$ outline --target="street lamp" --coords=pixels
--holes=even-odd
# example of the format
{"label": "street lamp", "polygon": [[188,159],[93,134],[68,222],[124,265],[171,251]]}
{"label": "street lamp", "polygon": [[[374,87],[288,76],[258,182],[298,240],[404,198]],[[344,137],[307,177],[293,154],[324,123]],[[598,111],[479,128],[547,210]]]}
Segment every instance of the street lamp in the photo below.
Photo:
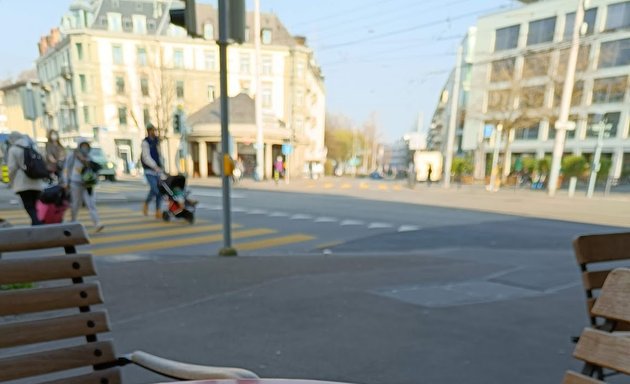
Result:
{"label": "street lamp", "polygon": [[492,163],[490,183],[487,187],[487,191],[494,191],[499,190],[495,187],[496,183],[496,178],[498,174],[498,168],[499,152],[501,143],[501,139],[503,127],[503,124],[499,123],[496,127],[495,136],[495,142]]}
{"label": "street lamp", "polygon": [[594,157],[592,164],[587,195],[588,198],[592,198],[594,191],[596,179],[598,173],[601,167],[600,159],[603,145],[603,141],[605,132],[610,131],[612,127],[612,124],[608,123],[606,119],[602,119],[599,123],[595,124],[592,128],[598,130],[598,137]]}

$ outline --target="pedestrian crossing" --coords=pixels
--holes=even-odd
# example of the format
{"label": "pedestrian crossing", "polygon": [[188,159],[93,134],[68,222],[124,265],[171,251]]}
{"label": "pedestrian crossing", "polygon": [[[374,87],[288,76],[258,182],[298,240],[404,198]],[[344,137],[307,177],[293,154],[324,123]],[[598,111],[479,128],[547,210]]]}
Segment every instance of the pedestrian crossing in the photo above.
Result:
{"label": "pedestrian crossing", "polygon": [[[157,220],[152,216],[145,217],[137,210],[111,205],[99,206],[99,215],[106,230],[99,233],[93,233],[92,224],[86,210],[80,212],[79,219],[86,227],[90,236],[90,246],[80,247],[79,251],[87,251],[97,256],[115,256],[141,254],[145,253],[150,256],[151,252],[175,256],[190,254],[197,247],[209,245],[203,249],[205,254],[211,254],[211,247],[218,249],[222,244],[223,239],[222,224],[199,216],[194,226],[182,220],[175,220],[168,222]],[[280,233],[277,229],[261,227],[249,228],[235,222],[232,227],[232,236],[235,248],[239,251],[255,251],[297,245],[314,241],[316,237],[301,233]],[[30,221],[23,210],[13,209],[9,210],[0,210],[0,218],[7,220],[14,226],[29,225]],[[308,250],[313,247],[308,245],[303,250]]]}

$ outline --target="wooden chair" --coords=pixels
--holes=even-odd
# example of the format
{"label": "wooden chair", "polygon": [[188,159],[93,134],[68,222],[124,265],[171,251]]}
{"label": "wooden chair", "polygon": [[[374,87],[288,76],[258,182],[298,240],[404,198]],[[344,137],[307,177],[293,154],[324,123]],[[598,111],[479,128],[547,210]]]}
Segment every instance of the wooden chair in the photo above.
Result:
{"label": "wooden chair", "polygon": [[[588,327],[584,329],[574,351],[574,356],[585,363],[582,373],[578,373],[570,371],[566,373],[563,384],[585,384],[604,383],[602,381],[592,378],[594,374],[601,372],[602,368],[611,369],[621,374],[630,375],[630,338],[626,332],[608,332]],[[615,322],[630,322],[630,269],[620,268],[610,272],[605,282],[599,296],[592,309],[594,315],[606,319],[606,324],[611,326],[607,328],[614,329]]]}
{"label": "wooden chair", "polygon": [[[591,267],[599,263],[626,261],[630,264],[630,232],[618,233],[580,236],[573,241],[573,245],[576,258],[582,272],[582,279],[587,300],[586,305],[591,325],[595,328],[601,328],[606,321],[593,313],[592,309],[597,299],[597,293],[602,287],[608,275],[611,271],[611,267],[592,270]],[[615,324],[615,330],[622,330],[626,331],[630,330],[630,322],[624,321],[620,321]]]}
{"label": "wooden chair", "polygon": [[[186,364],[164,359],[139,351],[120,357],[116,356],[112,341],[101,340],[102,333],[110,331],[106,310],[92,307],[104,303],[99,284],[94,278],[96,271],[92,255],[76,252],[76,246],[88,244],[88,237],[82,225],[70,224],[4,229],[0,230],[0,253],[19,252],[63,248],[66,253],[49,256],[31,255],[27,257],[9,255],[0,261],[0,285],[14,285],[12,289],[0,290],[0,381],[21,380],[29,383],[66,384],[113,384],[121,382],[120,367],[129,364],[135,364],[173,379],[184,380],[215,379],[245,379],[258,378],[253,372],[236,368],[209,367]],[[35,287],[23,287],[21,283],[35,283]]]}

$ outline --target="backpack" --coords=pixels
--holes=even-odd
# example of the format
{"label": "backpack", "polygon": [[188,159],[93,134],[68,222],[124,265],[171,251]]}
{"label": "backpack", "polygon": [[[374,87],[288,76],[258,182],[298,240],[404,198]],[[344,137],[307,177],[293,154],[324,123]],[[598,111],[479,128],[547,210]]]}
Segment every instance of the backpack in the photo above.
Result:
{"label": "backpack", "polygon": [[31,146],[26,147],[22,146],[17,146],[23,149],[24,159],[24,171],[27,176],[32,179],[42,179],[50,177],[50,172],[48,169],[47,165],[42,156],[36,149]]}

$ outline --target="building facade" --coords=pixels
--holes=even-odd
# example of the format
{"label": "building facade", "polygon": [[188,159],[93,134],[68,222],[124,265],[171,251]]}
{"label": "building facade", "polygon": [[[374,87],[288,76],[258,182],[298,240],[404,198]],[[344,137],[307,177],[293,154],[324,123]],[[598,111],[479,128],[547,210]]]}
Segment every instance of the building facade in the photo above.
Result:
{"label": "building facade", "polygon": [[[201,158],[211,158],[215,155],[208,152],[216,143],[218,132],[211,132],[205,137],[189,135],[192,141],[181,144],[181,136],[173,131],[173,116],[176,109],[190,115],[219,98],[219,80],[218,19],[216,8],[203,4],[197,4],[198,29],[203,38],[189,38],[184,30],[169,23],[169,9],[172,0],[85,0],[73,2],[59,29],[39,41],[40,57],[37,62],[38,73],[47,95],[47,126],[58,129],[63,139],[71,143],[76,137],[92,137],[119,165],[121,171],[130,171],[139,156],[140,143],[145,134],[145,126],[150,122],[157,127],[163,139],[163,150],[172,171],[179,163],[178,154],[187,153],[193,175],[205,177],[212,174],[199,164]],[[261,14],[261,90],[255,90],[254,28],[248,28],[246,43],[228,47],[228,96],[233,97],[241,93],[262,98],[263,114],[272,114],[289,129],[291,134],[287,141],[294,144],[294,163],[296,167],[308,162],[322,162],[325,156],[324,138],[325,96],[323,77],[305,38],[292,36],[274,14]],[[245,153],[255,140],[255,135],[238,143]],[[253,27],[253,13],[248,15],[248,25]]]}
{"label": "building facade", "polygon": [[[476,177],[485,175],[488,158],[494,147],[494,133],[499,125],[513,128],[504,132],[503,144],[508,139],[510,149],[505,155],[505,174],[519,157],[528,156],[539,158],[552,155],[555,136],[554,124],[557,118],[575,17],[577,2],[566,0],[546,0],[537,2],[527,1],[522,7],[481,17],[477,24],[477,36],[473,56],[471,76],[472,85],[466,101],[466,112],[461,149],[476,153]],[[630,170],[630,142],[628,138],[630,122],[630,101],[628,91],[628,76],[630,72],[630,1],[608,0],[591,0],[586,10],[582,34],[570,114],[570,120],[576,124],[575,130],[568,132],[564,154],[579,154],[591,158],[596,146],[598,126],[603,122],[607,129],[604,140],[603,158],[611,161],[610,177],[618,178]]]}
{"label": "building facade", "polygon": [[41,115],[41,109],[37,109],[36,114],[41,117],[36,118],[34,122],[25,118],[22,99],[24,91],[30,87],[34,95],[36,103],[40,103],[40,88],[39,81],[33,71],[26,71],[19,75],[17,79],[6,82],[0,86],[0,133],[8,133],[12,131],[17,131],[21,133],[26,134],[38,141],[43,142],[46,140],[46,132]]}

